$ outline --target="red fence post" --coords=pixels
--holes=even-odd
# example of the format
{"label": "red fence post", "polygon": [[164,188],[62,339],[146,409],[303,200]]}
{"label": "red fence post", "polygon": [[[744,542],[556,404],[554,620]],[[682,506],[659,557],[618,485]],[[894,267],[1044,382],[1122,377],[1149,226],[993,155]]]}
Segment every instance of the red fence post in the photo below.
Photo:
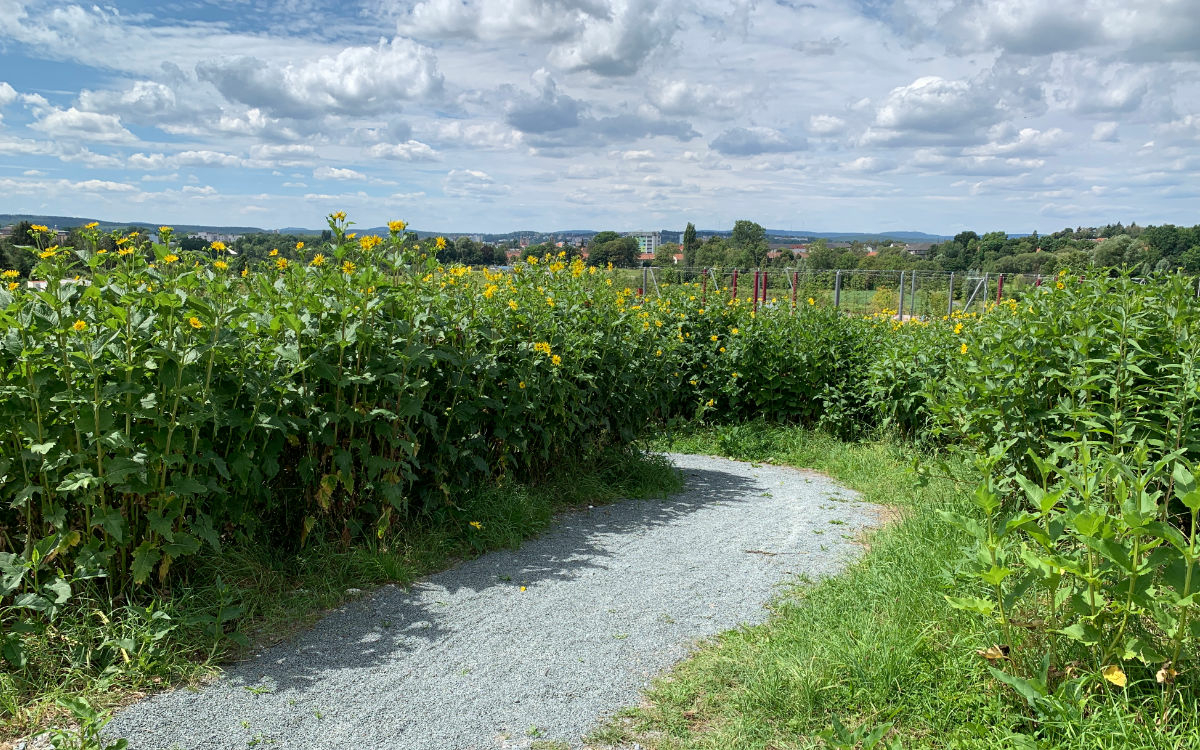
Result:
{"label": "red fence post", "polygon": [[754,277],[754,285],[752,297],[753,303],[753,309],[756,313],[758,307],[759,285],[760,272],[756,269]]}
{"label": "red fence post", "polygon": [[738,277],[738,270],[734,268],[732,275],[732,292],[731,301],[737,301]]}
{"label": "red fence post", "polygon": [[762,301],[765,307],[767,300],[768,282],[767,277],[768,273],[765,269],[762,273]]}

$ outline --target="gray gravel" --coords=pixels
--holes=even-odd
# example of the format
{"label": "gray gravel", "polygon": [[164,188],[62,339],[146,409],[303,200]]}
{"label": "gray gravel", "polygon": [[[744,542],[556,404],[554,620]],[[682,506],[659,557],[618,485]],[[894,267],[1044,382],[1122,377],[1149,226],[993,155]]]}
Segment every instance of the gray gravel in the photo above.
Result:
{"label": "gray gravel", "polygon": [[691,455],[670,456],[686,476],[686,490],[666,500],[628,501],[564,515],[549,531],[516,550],[491,553],[425,579],[408,590],[387,585],[329,614],[309,632],[229,668],[223,678],[197,691],[181,690],[160,694],[122,711],[108,727],[112,735],[129,738],[131,748],[233,748],[248,747],[455,750],[529,746],[535,739],[565,741],[574,747],[613,710],[635,703],[650,678],[684,656],[697,640],[746,623],[761,622],[777,587],[799,575],[815,578],[833,573],[859,551],[853,536],[876,522],[875,508],[825,477],[812,472]]}

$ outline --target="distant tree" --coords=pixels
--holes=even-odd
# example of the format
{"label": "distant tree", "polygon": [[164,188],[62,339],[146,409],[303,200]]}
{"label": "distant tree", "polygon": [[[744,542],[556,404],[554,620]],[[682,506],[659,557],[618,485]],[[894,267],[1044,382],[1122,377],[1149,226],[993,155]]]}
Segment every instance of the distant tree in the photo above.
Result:
{"label": "distant tree", "polygon": [[736,248],[745,253],[750,265],[756,267],[761,266],[768,251],[768,245],[764,228],[755,222],[747,220],[736,220],[731,235],[731,244]]}
{"label": "distant tree", "polygon": [[725,241],[721,238],[715,236],[710,238],[697,249],[695,264],[705,268],[724,267],[733,265],[729,256],[729,249]]}
{"label": "distant tree", "polygon": [[1196,245],[1183,252],[1180,257],[1180,265],[1186,272],[1195,274],[1200,272],[1200,245]]}
{"label": "distant tree", "polygon": [[809,245],[809,254],[807,260],[807,265],[809,269],[816,270],[824,270],[833,269],[837,266],[839,251],[830,247],[825,239],[822,238]]}
{"label": "distant tree", "polygon": [[674,243],[662,243],[656,247],[654,264],[661,267],[666,267],[674,265],[674,255],[679,252],[680,246]]}
{"label": "distant tree", "polygon": [[688,222],[683,234],[682,241],[683,265],[687,267],[692,267],[696,265],[696,257],[700,244],[697,238],[695,228],[693,222]]}
{"label": "distant tree", "polygon": [[601,231],[594,235],[588,244],[589,247],[596,245],[600,245],[620,238],[620,235],[614,231]]}
{"label": "distant tree", "polygon": [[180,249],[187,252],[195,252],[204,250],[208,248],[209,243],[202,238],[193,236],[186,236],[179,240]]}

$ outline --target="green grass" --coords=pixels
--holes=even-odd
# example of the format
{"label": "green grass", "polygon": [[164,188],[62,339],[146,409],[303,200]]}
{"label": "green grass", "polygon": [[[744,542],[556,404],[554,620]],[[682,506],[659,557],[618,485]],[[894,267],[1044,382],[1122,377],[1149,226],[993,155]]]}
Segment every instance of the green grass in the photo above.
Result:
{"label": "green grass", "polygon": [[949,606],[944,599],[951,570],[965,539],[938,515],[940,509],[966,510],[973,485],[973,473],[961,465],[921,486],[912,470],[913,449],[884,439],[850,445],[810,431],[752,423],[691,431],[664,437],[656,447],[806,467],[826,472],[873,502],[896,509],[897,521],[871,535],[863,559],[840,575],[811,586],[800,584],[777,600],[767,624],[730,631],[703,644],[694,655],[654,683],[641,706],[627,711],[588,740],[599,746],[636,742],[656,750],[864,747],[860,742],[830,743],[818,737],[832,728],[835,719],[861,734],[884,723],[893,725],[878,747],[931,748],[1200,748],[1200,725],[1194,696],[1184,697],[1165,726],[1154,725],[1159,711],[1139,713],[1111,691],[1098,687],[1080,717],[1070,721],[1037,723],[1013,691],[994,680],[975,651],[997,641],[989,626]]}
{"label": "green grass", "polygon": [[[33,733],[70,718],[60,699],[83,698],[102,711],[127,703],[145,693],[175,685],[193,685],[219,672],[220,661],[238,656],[244,650],[227,631],[235,628],[255,646],[274,642],[309,625],[329,609],[371,587],[387,583],[406,585],[421,577],[492,549],[514,547],[547,527],[556,512],[579,505],[603,503],[626,497],[664,496],[682,486],[678,472],[663,459],[637,451],[618,451],[561,466],[537,485],[499,484],[481,488],[457,499],[456,507],[433,518],[414,519],[402,532],[383,541],[347,547],[326,540],[293,554],[278,554],[266,549],[227,549],[193,571],[186,586],[160,592],[148,603],[113,602],[96,589],[82,595],[43,632],[24,637],[30,659],[21,671],[0,660],[0,742]],[[216,627],[222,607],[237,617]]]}

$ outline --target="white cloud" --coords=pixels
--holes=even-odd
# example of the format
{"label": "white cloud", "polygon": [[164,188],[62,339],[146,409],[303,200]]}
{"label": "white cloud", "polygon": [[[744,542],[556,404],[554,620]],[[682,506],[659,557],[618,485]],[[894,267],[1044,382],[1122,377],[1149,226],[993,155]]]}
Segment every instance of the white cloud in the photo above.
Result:
{"label": "white cloud", "polygon": [[768,153],[784,153],[799,150],[805,147],[803,140],[790,137],[773,128],[754,126],[746,128],[737,127],[726,130],[713,140],[710,145],[715,150],[723,154],[733,156],[747,156]]}
{"label": "white cloud", "polygon": [[438,157],[437,152],[429,145],[416,140],[409,140],[403,143],[394,144],[384,143],[377,144],[367,149],[367,154],[373,158],[379,158],[403,161],[435,161]]}
{"label": "white cloud", "polygon": [[498,196],[508,193],[510,189],[507,185],[500,184],[490,175],[483,171],[471,169],[454,169],[449,172],[443,182],[443,192],[448,196],[476,200],[490,200]]}
{"label": "white cloud", "polygon": [[1099,142],[1115,142],[1119,140],[1118,133],[1118,123],[1109,121],[1098,123],[1094,126],[1092,133],[1092,140]]}
{"label": "white cloud", "polygon": [[703,115],[714,116],[724,116],[734,111],[739,105],[742,98],[739,94],[719,86],[678,80],[658,82],[648,93],[648,98],[657,110],[666,115],[681,116]]}
{"label": "white cloud", "polygon": [[390,43],[382,40],[374,47],[347,47],[337,54],[298,64],[277,65],[249,56],[204,62],[196,67],[201,79],[211,83],[228,99],[280,116],[306,119],[332,114],[364,115],[398,110],[402,101],[436,96],[442,89],[443,81],[433,51],[403,37],[394,37]]}
{"label": "white cloud", "polygon": [[832,136],[840,134],[845,131],[847,124],[845,120],[837,116],[820,114],[811,116],[809,122],[809,132],[814,135],[819,136]]}
{"label": "white cloud", "polygon": [[[17,93],[9,83],[0,81],[0,110],[15,101],[18,97]],[[3,120],[3,112],[0,112],[0,120]]]}
{"label": "white cloud", "polygon": [[30,127],[51,137],[61,139],[105,143],[132,143],[137,141],[136,137],[122,125],[119,116],[80,111],[72,107],[66,110],[51,108],[47,111],[43,111],[39,117]]}
{"label": "white cloud", "polygon": [[638,71],[655,50],[669,42],[677,27],[675,3],[652,0],[426,0],[414,6],[411,16],[400,24],[401,31],[412,29],[419,34],[447,38],[498,41],[532,41],[550,43],[548,58],[556,67],[568,70],[582,70],[605,76],[628,76]]}
{"label": "white cloud", "polygon": [[352,169],[323,166],[316,168],[313,172],[314,178],[320,179],[367,181],[367,175]]}

